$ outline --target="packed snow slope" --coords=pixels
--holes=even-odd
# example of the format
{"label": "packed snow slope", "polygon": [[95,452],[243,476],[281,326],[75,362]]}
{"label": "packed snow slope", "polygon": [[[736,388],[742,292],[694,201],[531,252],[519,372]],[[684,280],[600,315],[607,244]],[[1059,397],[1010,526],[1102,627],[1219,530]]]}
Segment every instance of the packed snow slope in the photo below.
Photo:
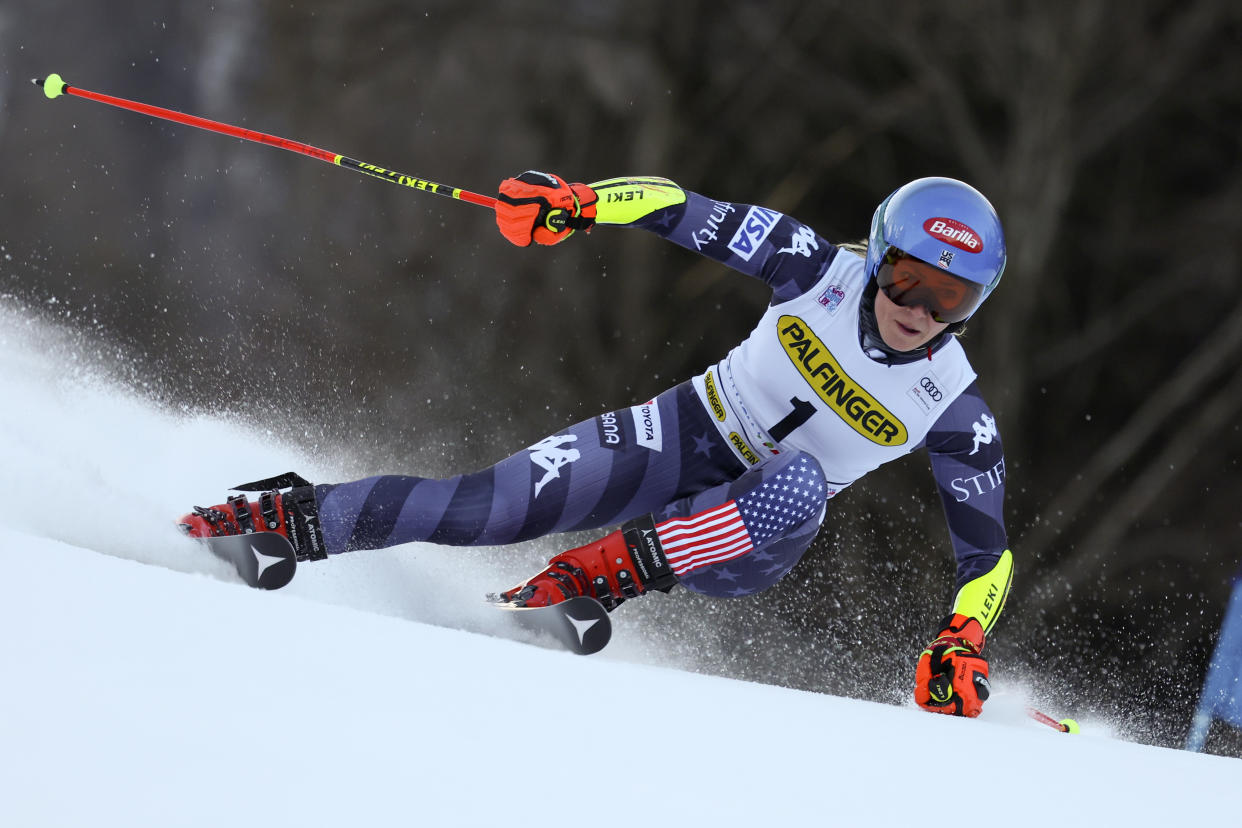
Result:
{"label": "packed snow slope", "polygon": [[[1063,735],[1025,719],[1020,694],[999,692],[979,720],[968,721],[902,708],[707,676],[659,662],[619,609],[615,644],[598,657],[578,657],[496,637],[499,614],[480,604],[479,595],[512,577],[484,551],[417,546],[305,566],[289,589],[274,593],[251,591],[172,528],[169,520],[192,502],[218,502],[222,486],[293,468],[316,474],[317,464],[221,419],[159,407],[91,368],[73,341],[0,306],[0,631],[0,826],[25,826],[536,825],[907,825],[964,819],[986,825],[1233,824],[1242,809],[1241,767],[1236,760],[1127,743],[1086,720],[1082,736]],[[228,452],[186,452],[193,445],[242,447]]]}

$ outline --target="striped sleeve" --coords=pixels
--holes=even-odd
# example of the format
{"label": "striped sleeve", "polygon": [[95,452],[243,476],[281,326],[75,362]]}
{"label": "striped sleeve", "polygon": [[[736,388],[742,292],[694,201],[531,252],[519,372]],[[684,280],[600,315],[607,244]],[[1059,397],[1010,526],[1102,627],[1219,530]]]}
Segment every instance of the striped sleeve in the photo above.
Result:
{"label": "striped sleeve", "polygon": [[1001,439],[994,416],[984,400],[976,382],[972,382],[936,422],[925,440],[944,509],[957,564],[957,584],[959,589],[972,580],[992,570],[1008,547],[1003,511],[1006,476],[1006,469]]}
{"label": "striped sleeve", "polygon": [[774,304],[800,296],[816,284],[838,253],[838,248],[805,225],[777,211],[756,205],[715,200],[683,189],[667,179],[634,177],[608,180],[591,184],[599,196],[597,223],[623,225],[645,229],[690,250],[716,260],[737,271],[764,281],[774,292]]}

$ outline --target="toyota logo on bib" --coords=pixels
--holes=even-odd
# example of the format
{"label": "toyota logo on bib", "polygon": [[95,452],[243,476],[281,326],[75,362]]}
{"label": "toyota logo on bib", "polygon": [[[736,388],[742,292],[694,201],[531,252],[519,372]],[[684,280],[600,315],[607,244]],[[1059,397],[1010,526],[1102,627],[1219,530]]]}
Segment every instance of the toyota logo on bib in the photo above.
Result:
{"label": "toyota logo on bib", "polygon": [[983,243],[979,235],[971,228],[965,224],[950,218],[936,217],[925,221],[922,228],[930,235],[948,244],[969,252],[978,253],[983,251]]}

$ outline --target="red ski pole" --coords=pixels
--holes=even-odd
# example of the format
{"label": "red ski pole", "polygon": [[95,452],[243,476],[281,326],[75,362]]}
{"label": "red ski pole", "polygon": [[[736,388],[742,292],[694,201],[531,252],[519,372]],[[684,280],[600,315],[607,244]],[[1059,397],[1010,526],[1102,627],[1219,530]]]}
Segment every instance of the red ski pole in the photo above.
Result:
{"label": "red ski pole", "polygon": [[45,95],[51,99],[67,94],[170,121],[296,152],[382,180],[489,208],[494,208],[494,198],[407,175],[295,141],[167,109],[70,86],[57,74],[50,74],[44,80],[32,79],[33,84],[42,87]]}
{"label": "red ski pole", "polygon": [[1032,707],[1026,707],[1027,715],[1036,721],[1065,733],[1080,733],[1080,728],[1078,724],[1075,720],[1067,718],[1059,721],[1047,715]]}

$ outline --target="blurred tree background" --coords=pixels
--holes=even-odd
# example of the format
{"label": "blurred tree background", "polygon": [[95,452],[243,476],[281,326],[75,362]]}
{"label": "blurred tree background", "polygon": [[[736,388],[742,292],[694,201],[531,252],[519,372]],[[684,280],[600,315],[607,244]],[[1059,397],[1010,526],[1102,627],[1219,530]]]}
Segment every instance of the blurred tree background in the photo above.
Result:
{"label": "blurred tree background", "polygon": [[[442,0],[218,0],[211,2],[12,0],[0,8],[1,294],[124,348],[131,373],[164,402],[250,415],[304,446],[341,449],[344,473],[450,473],[489,464],[566,424],[641,400],[706,368],[747,334],[768,299],[764,287],[644,233],[606,229],[552,249],[514,249],[501,239],[487,210],[373,181],[297,155],[73,99],[48,102],[28,80],[57,70],[72,84],[273,133],[433,180],[489,194],[503,177],[535,167],[584,181],[628,174],[663,174],[704,195],[776,207],[841,242],[864,237],[876,203],[905,180],[934,173],[966,179],[988,194],[1006,223],[1011,260],[1003,283],[963,339],[1006,439],[1010,536],[1019,567],[1008,610],[990,646],[995,676],[1023,681],[1066,709],[1109,717],[1125,735],[1161,745],[1182,743],[1239,557],[1242,410],[1242,7],[1228,0],[873,2],[584,0],[459,3]],[[694,653],[706,628],[719,642],[701,670],[904,704],[914,658],[951,599],[951,553],[925,456],[878,471],[834,501],[822,535],[793,576],[759,599],[715,603],[686,594],[636,610],[666,630],[662,647]]]}

